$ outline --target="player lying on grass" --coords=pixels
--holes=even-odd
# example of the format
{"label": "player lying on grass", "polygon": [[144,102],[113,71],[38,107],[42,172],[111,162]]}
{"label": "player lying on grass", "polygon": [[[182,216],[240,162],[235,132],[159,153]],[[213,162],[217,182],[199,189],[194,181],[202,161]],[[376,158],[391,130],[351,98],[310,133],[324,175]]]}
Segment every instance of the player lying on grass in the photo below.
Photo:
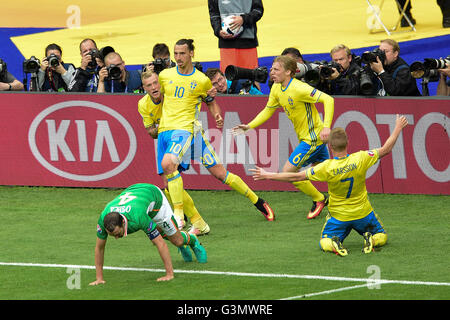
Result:
{"label": "player lying on grass", "polygon": [[334,157],[304,171],[295,173],[286,172],[280,173],[267,172],[261,168],[251,169],[255,180],[261,180],[266,179],[291,182],[307,180],[324,181],[328,183],[329,196],[328,215],[321,235],[320,246],[322,250],[333,252],[344,257],[349,253],[341,244],[353,228],[364,238],[363,253],[369,253],[373,251],[373,247],[382,246],[387,242],[387,235],[378,217],[375,213],[368,199],[365,180],[367,170],[380,159],[391,152],[402,130],[408,123],[405,117],[397,115],[395,128],[390,136],[381,148],[347,154],[348,138],[344,129],[338,127],[331,130],[329,141],[330,148]]}
{"label": "player lying on grass", "polygon": [[186,246],[188,245],[193,251],[199,263],[207,263],[207,254],[205,249],[199,242],[196,236],[183,231],[179,231],[177,223],[171,207],[163,193],[158,187],[150,184],[141,183],[130,186],[110,202],[106,206],[99,218],[97,226],[97,238],[95,250],[96,281],[90,283],[90,285],[95,285],[105,283],[103,276],[104,252],[108,235],[118,239],[140,230],[144,231],[149,238],[157,248],[165,266],[166,272],[165,276],[157,279],[157,281],[166,281],[174,278],[171,258],[167,245],[163,239],[162,235],[165,235],[173,244],[179,248],[183,258],[187,262],[192,262],[192,254]]}

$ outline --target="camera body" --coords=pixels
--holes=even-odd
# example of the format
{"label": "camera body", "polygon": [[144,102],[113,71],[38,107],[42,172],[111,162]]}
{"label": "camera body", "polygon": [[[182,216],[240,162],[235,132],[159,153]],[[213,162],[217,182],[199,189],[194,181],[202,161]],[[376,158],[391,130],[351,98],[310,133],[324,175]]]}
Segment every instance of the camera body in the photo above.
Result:
{"label": "camera body", "polygon": [[40,60],[35,57],[36,56],[31,56],[31,57],[23,62],[23,72],[26,73],[36,73],[39,71],[40,67]]}
{"label": "camera body", "polygon": [[383,64],[386,59],[386,56],[384,51],[378,48],[377,48],[373,50],[368,52],[364,52],[361,56],[361,61],[366,64],[371,64],[369,63],[377,62],[377,56]]}
{"label": "camera body", "polygon": [[91,57],[91,61],[88,63],[87,67],[92,70],[93,70],[97,67],[97,63],[96,58],[102,59],[102,56],[100,52],[96,49],[93,49],[89,51],[88,55],[92,56]]}
{"label": "camera body", "polygon": [[44,59],[47,61],[48,61],[49,65],[50,66],[54,68],[56,68],[60,63],[58,57],[54,54],[50,54],[49,56]]}
{"label": "camera body", "polygon": [[112,64],[106,68],[108,73],[108,78],[107,76],[106,80],[118,80],[120,79],[122,75],[122,71],[119,66]]}
{"label": "camera body", "polygon": [[247,79],[253,82],[266,83],[268,76],[268,71],[267,67],[258,67],[254,69],[248,69],[230,65],[225,68],[225,77],[230,81],[242,79]]}

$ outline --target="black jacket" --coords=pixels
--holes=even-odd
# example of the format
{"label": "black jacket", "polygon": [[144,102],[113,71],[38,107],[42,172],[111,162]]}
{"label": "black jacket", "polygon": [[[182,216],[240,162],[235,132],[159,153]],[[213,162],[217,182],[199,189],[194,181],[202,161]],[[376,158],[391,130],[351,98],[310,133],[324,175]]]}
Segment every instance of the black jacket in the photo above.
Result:
{"label": "black jacket", "polygon": [[385,72],[384,72],[378,76],[382,82],[386,95],[393,96],[421,96],[420,92],[417,87],[416,79],[412,77],[410,71],[409,66],[402,58],[398,57],[396,61],[389,65],[384,67]]}
{"label": "black jacket", "polygon": [[[210,20],[215,36],[218,37],[218,44],[219,48],[234,48],[243,49],[254,48],[258,46],[257,31],[256,22],[261,19],[264,11],[262,0],[252,0],[250,12],[245,12],[241,15],[244,21],[243,28],[251,31],[244,35],[244,33],[237,37],[232,39],[224,39],[218,35],[221,29],[221,13],[219,9],[219,0],[208,0]],[[236,6],[239,1],[234,0],[232,5]]]}
{"label": "black jacket", "polygon": [[73,92],[96,92],[98,84],[98,68],[93,74],[81,68],[77,68],[75,72],[74,77],[70,83],[68,87],[68,91]]}

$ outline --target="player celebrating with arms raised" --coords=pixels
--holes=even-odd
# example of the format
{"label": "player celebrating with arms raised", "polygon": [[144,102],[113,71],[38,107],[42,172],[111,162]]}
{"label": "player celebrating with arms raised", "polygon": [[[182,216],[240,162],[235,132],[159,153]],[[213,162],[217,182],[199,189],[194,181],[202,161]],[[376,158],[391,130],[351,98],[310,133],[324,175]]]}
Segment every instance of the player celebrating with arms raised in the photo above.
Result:
{"label": "player celebrating with arms raised", "polygon": [[162,169],[168,180],[168,186],[175,212],[178,217],[183,217],[183,181],[178,170],[179,163],[189,163],[191,159],[200,160],[207,170],[215,177],[249,199],[265,217],[269,221],[274,220],[274,213],[267,203],[256,195],[244,182],[240,177],[226,170],[219,160],[214,150],[206,137],[198,119],[202,100],[204,100],[215,120],[217,128],[223,128],[223,121],[220,108],[213,98],[207,96],[207,92],[213,87],[209,78],[193,66],[192,61],[194,54],[193,39],[182,39],[176,42],[174,50],[174,57],[177,64],[176,68],[165,69],[159,75],[159,81],[161,85],[161,91],[164,95],[161,120],[158,129],[158,171]]}
{"label": "player celebrating with arms raised", "polygon": [[345,256],[349,253],[341,244],[353,228],[364,237],[363,253],[369,253],[373,251],[373,247],[382,246],[387,242],[387,235],[378,217],[375,213],[369,201],[365,182],[367,170],[383,157],[390,153],[403,129],[408,123],[405,117],[397,115],[395,128],[389,137],[381,148],[347,154],[348,138],[344,129],[338,127],[331,130],[329,142],[334,158],[325,161],[305,171],[294,173],[275,173],[267,172],[261,168],[249,169],[254,172],[255,180],[267,179],[292,182],[306,180],[327,181],[331,200],[328,207],[330,213],[323,228],[320,243],[321,250],[333,252],[341,256]]}
{"label": "player celebrating with arms raised", "polygon": [[[288,117],[292,122],[300,143],[290,156],[283,168],[283,172],[296,172],[302,167],[329,159],[329,154],[326,146],[334,112],[334,98],[316,89],[301,81],[294,78],[297,68],[296,61],[288,56],[278,56],[274,61],[270,73],[271,79],[274,81],[266,107],[248,124],[242,124],[233,128],[233,133],[238,134],[259,126],[268,120],[275,112],[277,108],[282,107]],[[317,217],[328,202],[328,198],[317,190],[310,181],[295,181],[293,186],[312,198],[313,206],[307,216],[308,220]],[[324,123],[320,118],[314,103],[322,102],[324,106]]]}

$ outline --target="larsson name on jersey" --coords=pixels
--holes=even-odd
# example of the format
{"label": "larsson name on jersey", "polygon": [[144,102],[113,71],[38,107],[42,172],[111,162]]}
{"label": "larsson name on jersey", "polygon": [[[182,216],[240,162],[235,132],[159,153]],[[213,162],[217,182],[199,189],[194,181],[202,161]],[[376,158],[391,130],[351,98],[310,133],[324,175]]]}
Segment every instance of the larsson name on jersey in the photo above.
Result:
{"label": "larsson name on jersey", "polygon": [[335,176],[341,174],[349,172],[357,169],[357,167],[356,163],[350,163],[352,164],[345,165],[345,166],[334,169],[332,169],[333,173]]}

